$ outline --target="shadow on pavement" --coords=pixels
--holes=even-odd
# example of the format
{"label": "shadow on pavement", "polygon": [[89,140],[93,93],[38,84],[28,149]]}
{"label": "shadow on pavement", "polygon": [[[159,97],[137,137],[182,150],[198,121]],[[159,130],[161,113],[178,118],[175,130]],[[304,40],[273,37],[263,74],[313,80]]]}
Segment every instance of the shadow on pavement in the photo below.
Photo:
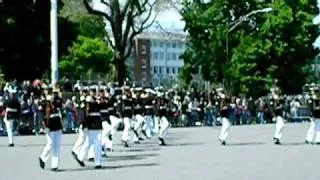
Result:
{"label": "shadow on pavement", "polygon": [[131,160],[140,160],[144,159],[148,157],[158,156],[158,154],[143,154],[139,155],[129,155],[119,156],[115,156],[113,155],[108,157],[106,161],[116,161]]}
{"label": "shadow on pavement", "polygon": [[291,142],[287,143],[281,143],[280,147],[281,146],[297,146],[308,145],[306,143],[302,142]]}
{"label": "shadow on pavement", "polygon": [[[25,148],[26,147],[44,147],[46,144],[45,140],[43,144],[15,144],[14,148],[15,147],[19,147],[17,148],[21,147]],[[74,145],[72,144],[62,144],[63,147],[71,147]],[[0,145],[0,148],[4,148],[5,146],[7,149],[8,145]]]}
{"label": "shadow on pavement", "polygon": [[169,147],[184,146],[192,146],[203,145],[206,143],[200,142],[192,142],[190,143],[176,143],[168,144],[165,146],[163,147]]}
{"label": "shadow on pavement", "polygon": [[266,143],[262,142],[246,142],[244,143],[229,143],[225,145],[228,146],[252,146],[259,145],[263,145]]}
{"label": "shadow on pavement", "polygon": [[70,169],[62,169],[58,171],[60,172],[69,172],[86,171],[97,171],[101,170],[116,169],[128,168],[141,167],[146,167],[157,166],[160,164],[156,163],[147,163],[143,164],[132,164],[124,165],[108,166],[102,166],[102,168],[100,169],[95,169],[95,168],[91,166],[82,168]]}
{"label": "shadow on pavement", "polygon": [[161,149],[159,148],[138,148],[140,149],[136,148],[129,148],[125,149],[117,150],[117,152],[140,152],[153,151],[157,151]]}

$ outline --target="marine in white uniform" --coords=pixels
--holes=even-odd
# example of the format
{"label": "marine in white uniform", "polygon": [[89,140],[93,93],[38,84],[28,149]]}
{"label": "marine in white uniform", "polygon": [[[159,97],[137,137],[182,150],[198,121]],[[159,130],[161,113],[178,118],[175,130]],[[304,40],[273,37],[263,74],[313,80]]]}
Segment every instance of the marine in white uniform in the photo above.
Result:
{"label": "marine in white uniform", "polygon": [[45,115],[45,120],[43,126],[46,127],[46,133],[47,143],[43,150],[43,151],[39,158],[39,163],[41,168],[43,169],[45,168],[45,164],[48,160],[51,152],[51,170],[54,171],[58,171],[59,159],[61,146],[62,126],[61,107],[62,109],[62,99],[56,95],[53,98],[50,94],[45,98],[47,99]]}
{"label": "marine in white uniform", "polygon": [[7,101],[5,101],[5,108],[6,106],[5,113],[4,121],[5,123],[8,136],[9,143],[9,147],[13,147],[14,146],[13,131],[14,122],[18,120],[19,120],[20,116],[21,106],[17,97],[16,96],[16,90],[12,89],[9,89],[9,96]]}
{"label": "marine in white uniform", "polygon": [[88,153],[90,147],[93,146],[94,148],[94,155],[95,155],[94,159],[95,167],[96,169],[100,169],[102,164],[102,154],[101,149],[102,151],[101,140],[102,126],[100,110],[99,105],[96,99],[96,88],[90,88],[90,96],[87,97],[86,100],[87,103],[86,108],[87,115],[86,116],[85,122],[88,128],[88,132],[86,138],[84,139],[86,139],[80,151],[79,155],[75,156],[74,157],[79,164],[79,165],[83,167],[85,166],[84,161],[84,160]]}
{"label": "marine in white uniform", "polygon": [[229,100],[225,93],[221,92],[218,92],[218,93],[220,100],[220,110],[219,108],[221,120],[222,125],[220,134],[219,139],[222,145],[226,145],[226,141],[229,134],[229,130],[231,125],[230,119],[229,121],[228,116]]}

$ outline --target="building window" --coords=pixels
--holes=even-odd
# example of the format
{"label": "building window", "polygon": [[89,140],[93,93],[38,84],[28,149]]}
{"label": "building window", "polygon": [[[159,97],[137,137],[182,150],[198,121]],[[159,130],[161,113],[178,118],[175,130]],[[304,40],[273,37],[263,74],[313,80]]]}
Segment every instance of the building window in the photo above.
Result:
{"label": "building window", "polygon": [[166,58],[167,60],[171,60],[171,53],[167,53]]}
{"label": "building window", "polygon": [[170,43],[168,41],[166,44],[167,49],[168,48],[170,48]]}
{"label": "building window", "polygon": [[178,73],[180,73],[180,67],[178,67]]}
{"label": "building window", "polygon": [[172,42],[172,48],[176,48],[176,42]]}
{"label": "building window", "polygon": [[160,52],[159,54],[160,54],[159,60],[164,60],[164,52]]}
{"label": "building window", "polygon": [[176,53],[172,53],[172,60],[177,60]]}
{"label": "building window", "polygon": [[146,59],[142,58],[144,59],[141,59],[141,66],[145,66],[146,64]]}
{"label": "building window", "polygon": [[141,50],[142,54],[146,54],[146,45],[142,45]]}
{"label": "building window", "polygon": [[183,44],[180,40],[180,42],[178,42],[178,48],[182,49],[183,48]]}
{"label": "building window", "polygon": [[172,67],[172,74],[176,74],[175,67]]}
{"label": "building window", "polygon": [[153,52],[153,60],[158,60],[158,52]]}
{"label": "building window", "polygon": [[153,67],[154,73],[155,74],[157,74],[157,67]]}
{"label": "building window", "polygon": [[166,69],[166,73],[169,74],[170,72],[170,70],[168,66]]}
{"label": "building window", "polygon": [[159,74],[162,74],[162,67],[159,67]]}
{"label": "building window", "polygon": [[155,41],[153,41],[152,44],[153,47],[157,47],[157,42]]}
{"label": "building window", "polygon": [[164,42],[160,42],[159,44],[160,45],[158,46],[162,48],[164,46]]}

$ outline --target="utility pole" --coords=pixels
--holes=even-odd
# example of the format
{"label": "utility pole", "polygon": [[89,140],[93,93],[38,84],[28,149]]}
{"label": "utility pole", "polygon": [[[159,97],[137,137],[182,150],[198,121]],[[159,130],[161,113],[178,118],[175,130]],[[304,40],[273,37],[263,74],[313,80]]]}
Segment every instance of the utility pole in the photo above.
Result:
{"label": "utility pole", "polygon": [[56,85],[56,84],[58,81],[59,76],[58,67],[58,33],[57,8],[57,0],[51,0],[51,4],[50,21],[50,27],[51,45],[51,82],[52,86]]}

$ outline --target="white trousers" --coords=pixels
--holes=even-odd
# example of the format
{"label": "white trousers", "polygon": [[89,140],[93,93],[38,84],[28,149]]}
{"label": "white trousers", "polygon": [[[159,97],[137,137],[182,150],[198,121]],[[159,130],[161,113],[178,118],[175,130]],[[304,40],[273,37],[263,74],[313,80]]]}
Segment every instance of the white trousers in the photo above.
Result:
{"label": "white trousers", "polygon": [[46,134],[47,142],[46,146],[44,148],[42,153],[40,157],[45,163],[48,161],[51,152],[51,168],[58,168],[59,163],[59,159],[61,146],[61,141],[62,131],[60,130],[56,131],[50,131]]}
{"label": "white trousers", "polygon": [[224,117],[221,119],[222,123],[221,132],[219,138],[221,141],[226,141],[227,137],[228,137],[229,131],[231,124],[229,120],[226,118]]}
{"label": "white trousers", "polygon": [[311,142],[313,142],[315,134],[315,121],[312,117],[310,120],[310,124],[309,128],[307,132],[306,141]]}
{"label": "white trousers", "polygon": [[277,116],[276,119],[276,125],[275,129],[274,138],[276,138],[280,140],[282,136],[284,127],[284,120],[281,116]]}
{"label": "white trousers", "polygon": [[151,135],[152,129],[152,122],[153,120],[151,115],[147,115],[143,118],[145,118],[145,123],[143,127],[143,130],[145,130],[147,137],[150,138],[153,136]]}
{"label": "white trousers", "polygon": [[154,116],[154,121],[153,126],[154,124],[153,128],[153,132],[157,135],[159,134],[159,125],[160,121],[161,121],[159,116]]}
{"label": "white trousers", "polygon": [[93,146],[94,148],[94,155],[95,165],[97,166],[102,164],[101,145],[101,130],[88,130],[87,136],[85,142],[82,147],[78,156],[78,157],[80,161],[84,161],[85,158],[88,153],[90,147]]}
{"label": "white trousers", "polygon": [[107,142],[109,140],[109,136],[111,133],[112,127],[113,126],[108,123],[109,122],[103,121],[102,124],[102,129],[103,127],[102,134],[102,146],[106,146]]}
{"label": "white trousers", "polygon": [[160,120],[160,125],[159,138],[165,138],[167,135],[169,127],[169,123],[166,117],[164,116],[162,116]]}
{"label": "white trousers", "polygon": [[83,145],[86,139],[87,134],[87,130],[82,130],[84,129],[80,128],[79,129],[78,137],[72,149],[73,152],[77,155],[79,155],[81,148]]}
{"label": "white trousers", "polygon": [[111,116],[113,115],[109,116],[111,123],[111,134],[114,135],[118,128],[122,120],[121,119],[116,117],[117,116]]}
{"label": "white trousers", "polygon": [[102,124],[104,126],[103,129],[104,132],[103,133],[104,136],[101,137],[107,136],[105,137],[107,138],[101,139],[104,141],[102,142],[105,147],[105,148],[109,148],[111,149],[113,148],[113,144],[112,140],[111,140],[107,137],[111,134],[113,136],[117,130],[121,122],[121,119],[116,117],[117,116],[114,116],[110,115],[109,118],[110,118],[111,126],[110,125]]}
{"label": "white trousers", "polygon": [[7,120],[5,117],[4,121],[5,123],[8,136],[8,138],[9,144],[13,144],[14,142],[13,132],[13,128],[14,120]]}
{"label": "white trousers", "polygon": [[122,140],[124,141],[128,141],[130,138],[129,132],[131,127],[131,119],[129,117],[125,117],[123,118],[124,128],[122,136]]}
{"label": "white trousers", "polygon": [[[142,115],[138,114],[136,116],[135,114],[135,119],[136,121],[134,125],[134,129],[138,134],[139,136],[140,134],[142,129],[142,125],[145,120],[145,119]],[[134,134],[134,141],[139,141],[139,137]]]}
{"label": "white trousers", "polygon": [[309,142],[313,142],[313,141],[315,137],[315,142],[319,143],[320,141],[320,118],[312,118],[310,121],[310,126],[308,130],[306,140]]}

